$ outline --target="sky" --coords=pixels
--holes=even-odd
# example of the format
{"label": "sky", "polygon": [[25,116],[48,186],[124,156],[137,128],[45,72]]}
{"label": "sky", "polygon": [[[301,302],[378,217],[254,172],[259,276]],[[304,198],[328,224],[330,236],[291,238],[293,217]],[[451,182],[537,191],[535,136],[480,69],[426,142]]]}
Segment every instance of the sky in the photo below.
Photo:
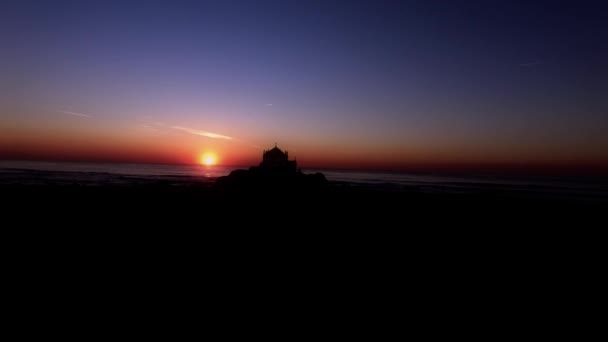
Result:
{"label": "sky", "polygon": [[179,1],[45,1],[11,0],[0,3],[0,159],[69,160],[192,164],[211,153],[222,165],[254,165],[260,161],[262,152],[277,143],[304,167],[387,169],[505,166],[590,167],[608,166],[608,6],[601,1],[295,1]]}

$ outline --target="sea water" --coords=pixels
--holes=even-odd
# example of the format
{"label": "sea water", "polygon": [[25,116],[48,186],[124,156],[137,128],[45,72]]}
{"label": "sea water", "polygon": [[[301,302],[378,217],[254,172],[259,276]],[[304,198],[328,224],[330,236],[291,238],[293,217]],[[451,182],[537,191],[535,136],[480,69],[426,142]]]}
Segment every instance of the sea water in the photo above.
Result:
{"label": "sea water", "polygon": [[[608,199],[608,177],[544,176],[522,176],[486,174],[414,173],[323,169],[302,169],[306,173],[322,172],[329,181],[394,191],[450,192],[455,193],[489,191],[500,191],[506,189],[510,191],[544,193],[551,195],[598,199]],[[119,163],[16,161],[0,161],[0,184],[23,184],[38,185],[43,184],[124,185],[163,181],[170,184],[211,183],[221,176],[227,175],[235,169],[247,169],[247,167],[190,165]]]}

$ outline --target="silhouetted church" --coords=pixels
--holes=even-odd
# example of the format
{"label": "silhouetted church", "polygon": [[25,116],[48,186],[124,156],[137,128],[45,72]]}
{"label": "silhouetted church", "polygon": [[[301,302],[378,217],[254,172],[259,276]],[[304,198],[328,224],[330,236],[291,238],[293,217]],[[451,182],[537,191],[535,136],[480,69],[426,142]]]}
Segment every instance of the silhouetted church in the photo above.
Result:
{"label": "silhouetted church", "polygon": [[261,169],[282,172],[296,172],[297,165],[296,160],[289,160],[287,151],[284,152],[276,146],[275,142],[275,147],[270,150],[263,150],[263,157],[262,161],[259,165]]}

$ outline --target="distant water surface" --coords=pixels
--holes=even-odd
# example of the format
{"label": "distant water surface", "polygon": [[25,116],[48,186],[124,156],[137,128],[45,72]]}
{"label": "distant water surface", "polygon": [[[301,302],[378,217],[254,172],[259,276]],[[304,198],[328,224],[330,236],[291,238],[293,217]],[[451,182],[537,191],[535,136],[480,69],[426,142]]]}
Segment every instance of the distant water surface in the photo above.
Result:
{"label": "distant water surface", "polygon": [[133,163],[99,163],[77,162],[54,162],[32,161],[0,161],[0,169],[36,170],[41,171],[52,171],[98,173],[104,173],[120,175],[145,176],[188,176],[210,178],[215,178],[229,174],[235,167],[192,165],[145,164]]}
{"label": "distant water surface", "polygon": [[[395,191],[410,190],[429,192],[445,192],[500,191],[507,189],[511,191],[543,193],[559,196],[608,199],[608,177],[572,177],[509,176],[483,175],[421,174],[351,170],[315,169],[302,169],[306,173],[322,172],[330,181],[341,182],[360,186],[386,189]],[[94,185],[115,184],[132,184],[161,181],[178,184],[191,183],[211,183],[218,177],[227,175],[235,169],[249,167],[237,167],[215,166],[119,163],[53,162],[28,161],[0,161],[0,184],[90,184]]]}
{"label": "distant water surface", "polygon": [[158,183],[162,182],[166,184],[181,185],[211,183],[218,177],[229,174],[235,167],[191,165],[142,164],[128,163],[97,163],[75,162],[50,162],[28,161],[0,161],[0,184],[51,185],[126,185]]}

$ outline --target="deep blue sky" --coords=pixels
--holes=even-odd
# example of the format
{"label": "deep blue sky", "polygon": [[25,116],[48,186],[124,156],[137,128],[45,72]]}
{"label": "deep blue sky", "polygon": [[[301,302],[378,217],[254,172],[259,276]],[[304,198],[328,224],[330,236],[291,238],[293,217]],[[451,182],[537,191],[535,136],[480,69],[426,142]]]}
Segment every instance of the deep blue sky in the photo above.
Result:
{"label": "deep blue sky", "polygon": [[142,151],[149,135],[156,142],[190,133],[173,127],[216,133],[233,139],[216,139],[205,136],[183,142],[186,155],[195,143],[237,161],[278,140],[314,164],[331,164],[331,158],[350,166],[450,163],[608,162],[608,13],[601,1],[253,1],[3,1],[0,8],[0,116],[0,128],[35,147],[38,137],[52,131],[52,137],[82,136],[79,141],[86,145],[86,134],[124,141]]}

